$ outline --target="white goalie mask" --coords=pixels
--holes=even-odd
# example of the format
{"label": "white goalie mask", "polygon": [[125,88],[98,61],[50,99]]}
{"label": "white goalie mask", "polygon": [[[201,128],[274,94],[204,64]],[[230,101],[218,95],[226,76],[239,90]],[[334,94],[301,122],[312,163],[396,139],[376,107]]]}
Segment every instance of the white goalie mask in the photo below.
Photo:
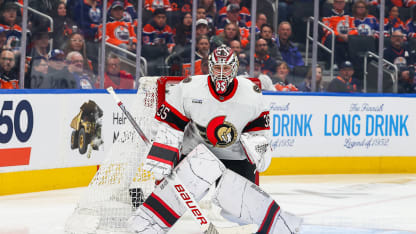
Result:
{"label": "white goalie mask", "polygon": [[213,83],[214,83],[216,92],[219,94],[224,94],[227,90],[229,86],[237,74],[239,64],[237,56],[234,53],[231,48],[225,45],[221,45],[221,46],[217,48],[209,55],[208,60],[209,74]]}

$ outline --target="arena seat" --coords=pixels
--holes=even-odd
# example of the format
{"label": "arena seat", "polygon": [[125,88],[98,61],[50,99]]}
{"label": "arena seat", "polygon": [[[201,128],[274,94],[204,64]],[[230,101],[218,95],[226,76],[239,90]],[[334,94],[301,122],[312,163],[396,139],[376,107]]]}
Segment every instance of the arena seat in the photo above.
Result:
{"label": "arena seat", "polygon": [[365,53],[368,51],[375,52],[376,50],[374,37],[370,36],[352,35],[351,34],[348,38],[348,47],[349,55],[350,59],[354,66],[355,72],[355,77],[362,79],[363,75],[363,65]]}

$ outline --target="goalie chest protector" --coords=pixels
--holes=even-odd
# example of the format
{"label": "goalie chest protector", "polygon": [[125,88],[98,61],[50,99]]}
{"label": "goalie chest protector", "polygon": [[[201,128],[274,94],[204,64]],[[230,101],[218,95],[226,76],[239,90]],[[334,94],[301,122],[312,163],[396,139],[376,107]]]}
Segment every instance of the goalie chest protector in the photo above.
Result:
{"label": "goalie chest protector", "polygon": [[256,134],[268,135],[269,125],[269,113],[265,105],[262,94],[257,85],[245,78],[238,78],[234,79],[234,86],[232,92],[226,96],[220,96],[215,93],[207,75],[203,75],[185,79],[178,85],[171,88],[166,98],[165,104],[170,108],[170,112],[176,115],[182,122],[183,129],[179,128],[177,129],[184,131],[184,138],[181,150],[183,154],[187,154],[200,143],[204,143],[218,158],[229,160],[244,160],[246,157],[239,141],[241,133],[246,132],[256,132]]}

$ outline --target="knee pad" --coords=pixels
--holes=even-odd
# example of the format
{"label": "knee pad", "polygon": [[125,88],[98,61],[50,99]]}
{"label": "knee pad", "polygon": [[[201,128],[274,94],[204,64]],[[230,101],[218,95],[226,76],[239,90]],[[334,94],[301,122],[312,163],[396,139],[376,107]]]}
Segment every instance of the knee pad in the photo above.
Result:
{"label": "knee pad", "polygon": [[[224,218],[227,218],[231,221],[247,224],[256,224],[259,226],[258,233],[272,233],[274,223],[275,223],[280,213],[280,207],[270,196],[259,187],[231,170],[226,170],[220,180],[215,194],[212,201],[224,210],[221,212],[228,215]],[[230,214],[234,219],[229,218]]]}
{"label": "knee pad", "polygon": [[[207,147],[202,144],[200,144],[185,157],[177,166],[174,170],[181,182],[198,202],[207,193],[209,189],[222,174],[225,170],[225,167],[219,159],[214,154],[209,151]],[[141,215],[144,213],[151,217],[153,221],[163,229],[171,227],[187,210],[181,199],[177,199],[175,189],[171,183],[167,180],[163,180],[155,189],[154,191],[138,209],[134,215]]]}

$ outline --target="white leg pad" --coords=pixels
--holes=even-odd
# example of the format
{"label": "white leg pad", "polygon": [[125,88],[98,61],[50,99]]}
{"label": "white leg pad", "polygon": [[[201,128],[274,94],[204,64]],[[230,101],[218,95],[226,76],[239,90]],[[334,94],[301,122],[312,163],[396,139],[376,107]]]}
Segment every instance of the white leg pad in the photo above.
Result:
{"label": "white leg pad", "polygon": [[[133,232],[142,233],[138,231],[143,229],[142,225],[136,224],[136,221],[139,222],[150,219],[144,226],[148,225],[159,226],[152,229],[168,230],[187,210],[182,200],[178,198],[173,187],[168,180],[163,180],[155,189],[154,191],[136,211],[131,219],[129,225]],[[215,182],[223,173],[226,169],[220,160],[201,143],[185,157],[177,166],[174,170],[180,180],[197,201],[201,200]],[[139,218],[134,216],[142,216]]]}
{"label": "white leg pad", "polygon": [[166,225],[162,224],[160,224],[159,220],[156,216],[156,215],[146,208],[142,206],[140,206],[132,217],[129,218],[128,223],[128,228],[131,233],[154,234],[163,234],[167,233],[169,229]]}
{"label": "white leg pad", "polygon": [[[287,224],[282,219],[279,221],[281,213],[279,205],[265,192],[261,188],[234,172],[227,169],[221,178],[215,194],[213,198],[213,202],[222,208],[222,215],[231,221],[241,224],[255,224],[259,226],[258,233],[297,233],[295,232],[291,232],[286,228]],[[285,229],[290,232],[281,232]]]}

